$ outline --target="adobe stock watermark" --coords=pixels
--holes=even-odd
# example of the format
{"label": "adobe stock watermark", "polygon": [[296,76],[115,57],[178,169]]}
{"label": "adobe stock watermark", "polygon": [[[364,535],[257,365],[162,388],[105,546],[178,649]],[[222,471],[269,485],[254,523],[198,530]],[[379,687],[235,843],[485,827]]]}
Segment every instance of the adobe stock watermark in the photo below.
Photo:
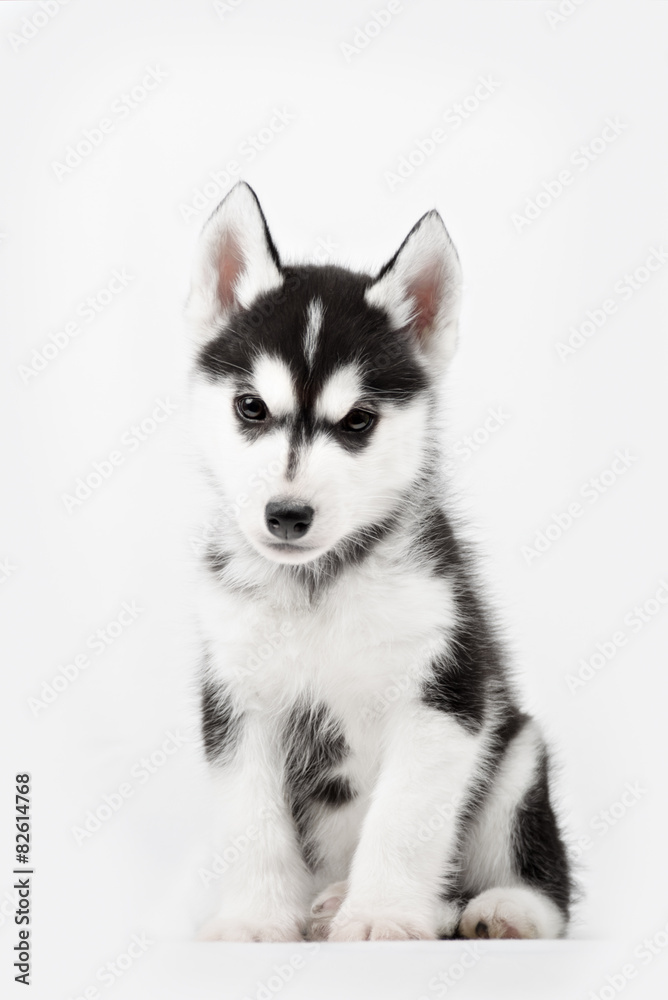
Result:
{"label": "adobe stock watermark", "polygon": [[100,289],[80,301],[74,309],[74,318],[70,320],[59,329],[48,335],[48,341],[40,348],[32,348],[30,361],[18,366],[17,372],[25,385],[47,368],[95,319],[107,309],[136,277],[124,268],[112,270],[111,276]]}
{"label": "adobe stock watermark", "polygon": [[0,558],[0,585],[6,583],[17,571],[18,567],[11,561],[9,557]]}
{"label": "adobe stock watermark", "polygon": [[122,603],[115,617],[89,634],[85,641],[86,650],[77,654],[68,662],[61,665],[50,679],[43,681],[37,695],[31,696],[27,699],[27,704],[34,717],[37,717],[60,697],[94,661],[88,651],[92,652],[96,658],[101,655],[123,635],[145,611],[134,599]]}
{"label": "adobe stock watermark", "polygon": [[360,713],[360,718],[366,723],[378,721],[395,705],[402,702],[411,685],[411,674],[403,673],[399,675],[393,675],[390,679],[390,683],[386,685],[382,691],[375,694],[371,702],[363,706]]}
{"label": "adobe stock watermark", "polygon": [[299,950],[292,955],[287,961],[273,965],[271,974],[263,980],[257,980],[253,994],[247,993],[240,1000],[272,1000],[294,977],[296,973],[306,967],[307,959],[313,957],[320,949],[320,944],[316,942],[307,942],[300,945]]}
{"label": "adobe stock watermark", "polygon": [[178,408],[168,398],[157,398],[150,413],[139,422],[130,426],[121,436],[119,446],[102,459],[94,462],[92,470],[76,479],[72,492],[61,493],[61,499],[68,515],[81,506],[107,481],[111,478],[117,469],[125,463],[126,459],[137,451]]}
{"label": "adobe stock watermark", "polygon": [[361,703],[359,718],[366,724],[378,721],[397,704],[405,700],[406,693],[410,690],[411,685],[420,674],[423,664],[438,655],[440,651],[437,644],[430,642],[421,646],[414,654],[411,662],[402,673],[389,675],[388,682],[382,690],[373,694],[370,699]]}
{"label": "adobe stock watermark", "polygon": [[428,135],[416,140],[412,148],[399,158],[392,169],[384,171],[383,177],[390,191],[405,183],[430,158],[436,153],[439,148],[449,137],[457,132],[503,85],[491,75],[479,76],[476,85],[466,97],[445,109],[441,116],[442,125],[438,125],[431,130]]}
{"label": "adobe stock watermark", "polygon": [[297,116],[284,107],[280,108],[275,107],[266,123],[256,132],[247,136],[238,146],[236,157],[230,160],[220,169],[210,172],[206,181],[192,192],[189,202],[179,204],[178,209],[184,222],[188,223],[201,216],[203,212],[211,210],[233,184],[240,179],[244,166],[253,162],[260,153],[267,149],[288,126],[297,120]]}
{"label": "adobe stock watermark", "polygon": [[[113,987],[143,956],[155,942],[149,939],[145,933],[133,933],[130,937],[128,943],[123,951],[112,959],[99,966],[95,974],[95,980],[107,989]],[[97,984],[92,984],[79,993],[69,995],[68,1000],[100,1000],[102,994]]]}
{"label": "adobe stock watermark", "polygon": [[69,4],[70,0],[41,0],[37,5],[39,9],[21,19],[20,26],[14,31],[9,33],[6,37],[14,52],[19,52],[47,26],[58,14],[63,7]]}
{"label": "adobe stock watermark", "polygon": [[638,460],[628,449],[617,449],[615,456],[610,464],[595,476],[590,477],[581,487],[578,496],[587,503],[582,503],[580,499],[571,501],[564,510],[552,514],[550,520],[543,528],[536,530],[532,545],[521,545],[521,553],[527,565],[531,566],[534,561],[541,558],[585,513],[588,505],[592,506],[619,481]]}
{"label": "adobe stock watermark", "polygon": [[450,799],[438,804],[428,818],[424,819],[416,829],[411,837],[404,842],[403,849],[408,857],[412,858],[426,845],[431,843],[434,839],[445,827],[452,828],[464,800],[463,793],[455,792]]}
{"label": "adobe stock watermark", "polygon": [[567,844],[568,852],[574,860],[578,860],[595,846],[595,839],[599,840],[622,821],[641,799],[648,795],[648,790],[642,786],[640,780],[625,783],[624,789],[615,801],[605,808],[596,813],[589,822],[588,827],[592,832],[569,838]]}
{"label": "adobe stock watermark", "polygon": [[273,659],[276,652],[284,645],[286,640],[295,634],[295,627],[291,621],[281,623],[278,630],[266,636],[264,642],[256,644],[252,652],[247,656],[244,665],[236,665],[232,667],[236,679],[246,679],[255,675],[265,663]]}
{"label": "adobe stock watermark", "polygon": [[638,977],[646,967],[650,965],[657,957],[665,955],[668,945],[668,923],[663,926],[650,937],[646,937],[634,948],[633,955],[634,961],[630,961],[621,966],[618,971],[605,977],[605,984],[597,990],[590,990],[586,1000],[614,1000],[626,987],[630,982]]}
{"label": "adobe stock watermark", "polygon": [[212,883],[217,882],[226,872],[240,861],[260,836],[260,824],[265,825],[276,822],[280,817],[278,811],[271,806],[262,806],[258,811],[257,823],[251,823],[241,832],[232,837],[213,854],[208,866],[198,868],[197,874],[203,887],[209,889]]}
{"label": "adobe stock watermark", "polygon": [[335,255],[335,252],[340,248],[340,244],[334,241],[328,233],[325,237],[318,237],[310,252],[306,256],[305,260],[320,264],[328,263]]}
{"label": "adobe stock watermark", "polygon": [[635,296],[636,293],[648,283],[654,274],[660,270],[668,260],[668,253],[661,247],[652,247],[646,257],[632,271],[628,271],[613,285],[613,293],[607,297],[597,306],[587,311],[583,320],[577,325],[570,326],[568,339],[555,343],[555,349],[559,358],[564,361],[575,355],[597,332],[603,328],[611,316],[617,314],[621,306]]}
{"label": "adobe stock watermark", "polygon": [[457,959],[449,964],[447,968],[440,971],[428,981],[427,987],[430,993],[429,997],[423,994],[417,1000],[431,1000],[435,997],[445,997],[455,990],[457,986],[470,970],[475,967],[485,954],[484,948],[479,941],[471,941],[463,944]]}
{"label": "adobe stock watermark", "polygon": [[401,0],[389,0],[386,6],[370,11],[368,20],[362,25],[356,26],[351,41],[339,43],[339,48],[346,62],[350,63],[354,57],[365,51],[370,44],[390,25],[396,15],[404,10]]}
{"label": "adobe stock watermark", "polygon": [[553,30],[568,20],[587,0],[561,0],[553,5],[552,9],[545,11],[545,15],[547,22]]}
{"label": "adobe stock watermark", "polygon": [[448,453],[447,470],[451,471],[460,463],[466,463],[485,446],[500,429],[506,425],[511,418],[511,414],[506,411],[503,405],[489,407],[485,418],[471,431],[454,442]]}
{"label": "adobe stock watermark", "polygon": [[59,182],[71,174],[116,131],[119,124],[129,118],[137,108],[141,106],[160,84],[168,78],[166,73],[157,66],[147,66],[140,80],[129,90],[124,92],[111,103],[108,113],[89,128],[84,129],[80,137],[67,146],[61,160],[52,160],[51,169]]}
{"label": "adobe stock watermark", "polygon": [[80,824],[72,826],[70,831],[76,844],[80,847],[92,837],[117,814],[127,801],[157,773],[165,766],[182,747],[193,743],[193,733],[183,733],[177,729],[176,732],[167,731],[161,744],[149,754],[142,757],[130,767],[128,779],[122,782],[110,792],[104,794],[101,801],[94,807],[88,810]]}
{"label": "adobe stock watermark", "polygon": [[224,20],[228,14],[233,13],[247,1],[245,0],[213,0],[213,7],[220,19]]}
{"label": "adobe stock watermark", "polygon": [[526,199],[523,211],[511,214],[511,220],[518,234],[529,227],[548,210],[585,171],[601,157],[628,127],[628,123],[623,122],[617,117],[606,118],[603,127],[598,135],[573,151],[568,160],[569,166],[561,169],[553,178],[543,181],[538,191],[531,197]]}
{"label": "adobe stock watermark", "polygon": [[220,507],[215,517],[199,527],[198,534],[190,537],[189,541],[193,552],[198,556],[205,555],[211,543],[219,539],[221,533],[227,528],[236,523],[242,510],[250,504],[253,494],[270,493],[277,479],[285,470],[283,464],[277,460],[272,460],[266,467],[258,469],[248,479],[247,488],[248,492],[241,492],[229,500]]}
{"label": "adobe stock watermark", "polygon": [[578,661],[578,668],[576,672],[570,672],[565,675],[565,681],[570,693],[575,694],[583,688],[613,660],[619,650],[626,646],[630,637],[637,634],[668,606],[668,581],[661,579],[655,592],[641,603],[637,604],[624,615],[623,622],[624,628],[617,629],[607,638],[596,642],[594,652]]}

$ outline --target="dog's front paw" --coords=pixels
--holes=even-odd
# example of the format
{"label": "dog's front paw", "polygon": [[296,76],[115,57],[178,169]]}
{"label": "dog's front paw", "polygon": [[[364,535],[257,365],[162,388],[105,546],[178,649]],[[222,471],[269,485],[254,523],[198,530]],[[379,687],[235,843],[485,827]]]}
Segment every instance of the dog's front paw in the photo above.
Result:
{"label": "dog's front paw", "polygon": [[394,910],[378,909],[365,911],[354,908],[348,909],[345,904],[332,920],[328,940],[337,942],[399,940],[434,940],[436,936],[435,929],[429,921],[418,915],[405,910]]}
{"label": "dog's front paw", "polygon": [[197,936],[199,941],[260,942],[280,942],[301,941],[303,937],[301,930],[297,921],[277,921],[254,919],[232,919],[224,917],[214,917],[203,925]]}

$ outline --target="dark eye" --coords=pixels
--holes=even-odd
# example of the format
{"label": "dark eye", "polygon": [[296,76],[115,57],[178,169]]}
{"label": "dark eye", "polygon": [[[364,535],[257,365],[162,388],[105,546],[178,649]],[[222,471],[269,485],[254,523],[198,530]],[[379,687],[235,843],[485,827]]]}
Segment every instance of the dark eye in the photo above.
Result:
{"label": "dark eye", "polygon": [[340,423],[341,429],[348,432],[359,433],[364,432],[369,430],[375,421],[375,415],[367,411],[360,409],[353,409],[346,415]]}
{"label": "dark eye", "polygon": [[244,420],[260,422],[265,420],[268,415],[268,410],[263,400],[257,397],[249,396],[245,396],[236,399],[236,407],[239,414]]}

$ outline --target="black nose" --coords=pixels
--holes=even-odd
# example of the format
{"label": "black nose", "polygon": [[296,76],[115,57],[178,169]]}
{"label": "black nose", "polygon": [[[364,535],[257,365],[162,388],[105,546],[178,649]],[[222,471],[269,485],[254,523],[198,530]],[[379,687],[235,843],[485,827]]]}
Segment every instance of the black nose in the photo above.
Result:
{"label": "black nose", "polygon": [[267,527],[271,534],[284,541],[291,541],[301,538],[308,532],[313,518],[314,510],[308,506],[292,506],[284,502],[270,502],[266,505],[265,516]]}

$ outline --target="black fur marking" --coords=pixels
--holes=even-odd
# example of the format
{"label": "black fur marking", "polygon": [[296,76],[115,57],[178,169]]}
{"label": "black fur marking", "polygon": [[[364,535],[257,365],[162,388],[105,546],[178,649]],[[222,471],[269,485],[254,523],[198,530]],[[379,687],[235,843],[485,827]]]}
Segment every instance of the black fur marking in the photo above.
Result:
{"label": "black fur marking", "polygon": [[348,432],[343,430],[338,426],[330,426],[326,428],[327,432],[332,437],[348,452],[355,453],[363,451],[371,442],[373,438],[378,420],[376,420],[372,426],[367,430],[363,432]]}
{"label": "black fur marking", "polygon": [[434,708],[453,715],[468,731],[475,734],[480,731],[484,723],[489,695],[489,678],[502,670],[502,658],[500,648],[474,592],[467,583],[461,583],[457,597],[461,619],[448,640],[448,649],[435,660],[432,666],[432,676],[424,685],[422,696],[425,703]]}
{"label": "black fur marking", "polygon": [[450,521],[441,507],[434,502],[419,526],[416,540],[418,548],[431,565],[435,573],[440,576],[448,576],[455,570],[466,566],[467,560],[467,554],[463,545],[456,535]]}
{"label": "black fur marking", "polygon": [[313,840],[312,826],[313,810],[318,804],[333,807],[345,805],[354,799],[357,793],[346,778],[331,772],[345,759],[349,751],[341,728],[324,704],[310,705],[300,702],[292,710],[287,720],[283,736],[285,756],[285,793],[296,828],[305,862],[312,868],[318,867],[317,847]]}
{"label": "black fur marking", "polygon": [[335,807],[347,804],[355,798],[357,793],[353,789],[348,779],[341,776],[334,776],[328,779],[324,779],[321,783],[315,785],[312,794],[315,800],[329,806]]}
{"label": "black fur marking", "polygon": [[[300,411],[309,411],[327,379],[345,364],[356,363],[361,375],[364,399],[369,403],[386,400],[400,404],[427,390],[428,378],[418,360],[409,332],[392,330],[388,316],[383,311],[366,303],[364,293],[374,280],[370,276],[331,266],[306,265],[283,269],[284,285],[258,298],[249,309],[236,312],[218,336],[203,348],[199,356],[199,365],[209,376],[232,378],[242,394],[254,390],[249,380],[256,354],[271,354],[283,360],[293,370]],[[318,339],[318,351],[310,369],[304,353],[303,339],[306,313],[310,302],[317,298],[324,304],[324,316]]]}
{"label": "black fur marking", "polygon": [[474,650],[476,637],[474,630],[459,628],[454,634],[452,641],[456,646],[454,655],[443,654],[432,663],[432,678],[425,683],[422,693],[423,701],[431,707],[454,716],[469,732],[474,734],[480,731],[484,723],[486,705],[485,668],[484,663],[476,659]]}
{"label": "black fur marking", "polygon": [[416,551],[429,564],[436,575],[447,577],[453,581],[456,607],[457,623],[448,638],[447,649],[432,663],[432,675],[424,685],[422,696],[425,703],[439,710],[453,715],[471,733],[478,733],[483,726],[490,697],[490,685],[492,678],[504,680],[503,653],[488,613],[481,603],[474,580],[470,576],[468,550],[456,536],[450,521],[440,506],[433,503],[418,528]]}
{"label": "black fur marking", "polygon": [[264,434],[270,433],[276,429],[289,429],[289,448],[286,475],[288,479],[293,479],[296,473],[301,449],[304,444],[312,442],[316,435],[323,434],[332,438],[348,451],[354,453],[363,450],[372,440],[375,424],[368,431],[357,433],[344,431],[339,425],[320,419],[315,419],[308,410],[304,409],[295,416],[285,416],[275,417],[270,415],[264,421],[250,421],[242,419],[235,413],[239,430],[250,442],[254,441]]}
{"label": "black fur marking", "polygon": [[241,717],[235,714],[230,695],[224,685],[205,680],[202,685],[201,696],[201,726],[205,755],[210,763],[219,762],[233,753],[238,742],[241,726]]}
{"label": "black fur marking", "polygon": [[549,795],[549,773],[547,756],[544,752],[540,760],[537,778],[532,788],[528,790],[517,811],[513,834],[514,866],[519,877],[528,884],[543,892],[557,905],[564,915],[568,918],[573,889],[566,850],[561,838]]}

